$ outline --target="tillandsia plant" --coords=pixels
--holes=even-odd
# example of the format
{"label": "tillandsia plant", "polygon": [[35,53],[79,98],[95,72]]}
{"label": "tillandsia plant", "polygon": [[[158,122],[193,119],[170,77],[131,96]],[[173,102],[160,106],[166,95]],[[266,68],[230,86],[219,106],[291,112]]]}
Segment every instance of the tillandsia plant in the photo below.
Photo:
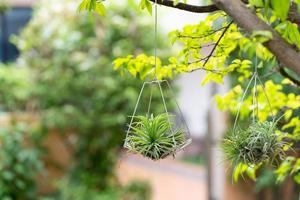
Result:
{"label": "tillandsia plant", "polygon": [[249,166],[251,165],[268,164],[272,164],[281,160],[285,157],[285,153],[283,149],[285,142],[280,139],[276,133],[276,122],[270,122],[267,121],[263,122],[257,122],[253,123],[246,129],[237,128],[229,132],[225,137],[223,141],[222,147],[225,155],[225,158],[229,161],[235,166],[241,163],[245,164]]}
{"label": "tillandsia plant", "polygon": [[135,121],[130,126],[130,131],[126,140],[125,147],[129,149],[130,152],[142,154],[144,156],[153,160],[157,160],[162,159],[170,155],[174,155],[177,151],[183,148],[190,143],[190,140],[187,140],[184,130],[179,128],[173,131],[174,124],[172,121],[173,115],[165,113],[166,114],[160,114],[156,116],[152,114],[149,116],[138,116],[134,117]]}

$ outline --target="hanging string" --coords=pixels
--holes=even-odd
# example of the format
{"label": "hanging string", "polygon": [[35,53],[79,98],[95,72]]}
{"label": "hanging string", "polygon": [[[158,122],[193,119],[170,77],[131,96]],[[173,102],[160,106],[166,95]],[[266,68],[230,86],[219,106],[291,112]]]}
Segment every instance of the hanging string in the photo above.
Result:
{"label": "hanging string", "polygon": [[128,144],[127,141],[128,137],[131,127],[132,124],[135,117],[136,113],[141,97],[143,93],[144,87],[145,89],[146,82],[144,82],[141,89],[140,93],[139,93],[137,101],[135,105],[133,115],[132,114],[131,118],[128,128],[126,132],[126,136],[125,141],[123,147],[124,145],[125,149]]}
{"label": "hanging string", "polygon": [[[272,104],[271,106],[270,100],[267,94],[267,92],[265,88],[264,84],[260,78],[258,72],[257,55],[256,56],[255,73],[255,79],[256,79],[255,83],[258,81],[262,88],[262,91],[267,101],[270,111],[271,117],[272,117],[272,121],[275,122],[275,117],[273,111]],[[257,84],[255,84],[255,89],[256,93],[255,95],[256,101],[256,110],[257,108],[256,113],[257,111],[256,116],[258,117],[259,108],[258,105],[258,97],[257,92],[258,92],[257,88]]]}
{"label": "hanging string", "polygon": [[253,73],[254,79],[253,95],[252,99],[253,105],[253,122],[254,124],[256,120],[256,116],[258,119],[258,110],[259,112],[258,104],[257,87],[257,79],[258,75],[257,64],[257,54],[255,57],[254,75]]}
{"label": "hanging string", "polygon": [[156,80],[157,78],[157,29],[158,19],[157,4],[157,0],[155,0],[154,11],[155,19],[154,34],[154,60],[155,58],[154,65],[155,67],[154,78],[152,79]]}
{"label": "hanging string", "polygon": [[247,86],[246,87],[245,91],[244,92],[241,100],[238,104],[238,108],[234,123],[233,130],[234,133],[236,129],[236,126],[239,116],[242,104],[244,102],[244,98],[245,98],[248,91],[253,80],[255,76],[253,75],[250,80]]}
{"label": "hanging string", "polygon": [[153,87],[151,83],[150,86],[150,94],[148,106],[147,113],[147,117],[150,117],[150,113],[152,100],[153,92]]}
{"label": "hanging string", "polygon": [[249,89],[252,82],[253,81],[254,81],[253,94],[252,100],[253,108],[253,123],[255,123],[256,118],[258,118],[259,109],[258,98],[258,94],[257,83],[259,83],[260,84],[262,88],[262,92],[266,99],[269,107],[270,108],[270,112],[272,119],[273,122],[275,122],[275,115],[274,115],[272,106],[265,87],[264,84],[260,78],[258,72],[257,56],[256,54],[255,63],[254,72],[242,96],[242,98],[240,102],[239,100],[238,107],[238,108],[234,123],[233,128],[234,133],[236,129],[236,126],[239,116],[241,108],[242,103],[243,103]]}

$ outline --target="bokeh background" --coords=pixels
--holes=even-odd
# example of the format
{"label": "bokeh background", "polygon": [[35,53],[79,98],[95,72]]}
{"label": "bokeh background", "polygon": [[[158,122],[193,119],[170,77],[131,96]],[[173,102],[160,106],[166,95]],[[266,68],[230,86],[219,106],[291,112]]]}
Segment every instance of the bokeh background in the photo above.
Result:
{"label": "bokeh background", "polygon": [[[125,75],[121,75],[113,69],[112,62],[117,57],[141,53],[153,54],[154,26],[153,16],[140,11],[135,0],[106,2],[107,15],[103,17],[92,14],[76,12],[79,1],[73,0],[13,0],[5,1],[1,0],[0,7],[0,108],[1,114],[0,149],[0,199],[26,199],[99,200],[164,200],[245,199],[251,199],[252,190],[247,184],[232,185],[231,178],[227,173],[218,143],[226,129],[226,115],[218,111],[213,100],[214,94],[226,92],[227,87],[208,84],[202,87],[200,83],[205,73],[200,71],[176,77],[171,84],[177,91],[176,97],[194,142],[174,158],[155,162],[128,153],[121,148],[125,135],[125,125],[133,110],[142,82]],[[176,54],[178,47],[170,45],[166,38],[169,31],[181,28],[186,24],[199,22],[206,15],[196,15],[162,7],[159,7],[159,31],[158,54],[163,59]],[[162,102],[154,101],[158,108]]]}

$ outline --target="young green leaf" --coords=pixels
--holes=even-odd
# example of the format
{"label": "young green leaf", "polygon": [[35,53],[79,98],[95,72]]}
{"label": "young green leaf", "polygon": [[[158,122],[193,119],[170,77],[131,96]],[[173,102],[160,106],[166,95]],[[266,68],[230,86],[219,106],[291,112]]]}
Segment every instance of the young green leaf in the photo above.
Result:
{"label": "young green leaf", "polygon": [[249,0],[249,4],[253,6],[259,7],[263,7],[264,5],[264,4],[263,0]]}
{"label": "young green leaf", "polygon": [[283,21],[287,19],[285,18],[287,18],[290,7],[290,0],[272,0],[271,3],[272,8],[276,16],[277,16]]}
{"label": "young green leaf", "polygon": [[268,41],[273,38],[273,36],[271,32],[269,31],[255,31],[251,34],[251,38],[253,38],[257,41],[261,43],[267,42]]}

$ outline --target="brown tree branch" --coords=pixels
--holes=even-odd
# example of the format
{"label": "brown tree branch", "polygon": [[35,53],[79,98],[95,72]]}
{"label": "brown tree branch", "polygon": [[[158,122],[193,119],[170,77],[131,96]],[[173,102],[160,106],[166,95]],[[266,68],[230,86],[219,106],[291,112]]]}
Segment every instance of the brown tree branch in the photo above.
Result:
{"label": "brown tree branch", "polygon": [[204,62],[203,67],[205,67],[205,66],[208,62],[211,56],[212,56],[220,42],[231,25],[232,25],[233,21],[231,21],[225,28],[217,41],[212,50],[208,56],[208,59]]}
{"label": "brown tree branch", "polygon": [[212,35],[226,28],[226,27],[227,26],[223,27],[213,30],[210,31],[206,34],[198,36],[194,36],[184,35],[178,34],[177,37],[182,38],[197,39],[201,39]]}
{"label": "brown tree branch", "polygon": [[[179,2],[178,4],[174,5],[174,1],[170,0],[148,0],[154,3],[157,1],[157,5],[158,4],[169,7],[175,8],[189,12],[200,13],[207,13],[216,11],[220,10],[215,4],[203,6],[200,6],[182,3]],[[292,22],[298,24],[300,27],[300,16],[297,10],[297,5],[293,2],[291,5],[291,7],[288,15],[288,19]],[[242,0],[243,3],[248,4],[248,0]]]}
{"label": "brown tree branch", "polygon": [[276,57],[278,61],[288,68],[296,73],[300,78],[300,54],[289,44],[276,32],[267,24],[263,21],[257,17],[257,15],[247,8],[245,4],[240,0],[212,0],[217,6],[228,14],[235,22],[238,26],[242,28],[250,34],[255,31],[261,30],[268,31],[272,32],[274,38],[264,43],[264,46],[268,48]]}
{"label": "brown tree branch", "polygon": [[178,4],[174,5],[174,1],[170,0],[148,0],[154,3],[157,2],[157,4],[158,4],[169,7],[175,8],[186,11],[190,12],[199,13],[207,13],[217,11],[220,9],[218,7],[214,5],[200,6],[188,4],[182,3],[179,2]]}
{"label": "brown tree branch", "polygon": [[[222,39],[229,28],[233,23],[233,21],[232,21],[227,25],[225,26],[223,31],[222,33],[215,44],[214,45],[212,49],[209,54],[205,57],[201,59],[194,61],[193,63],[198,62],[204,61],[203,65],[200,67],[189,71],[191,72],[199,70],[204,70],[209,71],[215,73],[222,74],[222,72],[218,70],[214,70],[214,69],[209,70],[206,68],[205,67],[209,60],[213,55],[216,49],[219,45]],[[192,64],[192,63],[188,63],[191,64]]]}

